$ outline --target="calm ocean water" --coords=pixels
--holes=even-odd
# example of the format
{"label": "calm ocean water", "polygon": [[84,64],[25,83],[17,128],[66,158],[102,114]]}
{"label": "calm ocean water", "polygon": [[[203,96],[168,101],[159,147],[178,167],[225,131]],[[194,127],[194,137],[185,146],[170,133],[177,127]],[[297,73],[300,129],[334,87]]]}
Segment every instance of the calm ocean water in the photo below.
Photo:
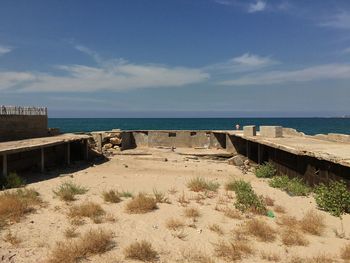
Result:
{"label": "calm ocean water", "polygon": [[110,130],[116,128],[127,130],[165,130],[169,129],[180,130],[222,130],[233,129],[236,124],[243,125],[280,125],[286,127],[290,127],[311,135],[321,133],[339,133],[350,134],[350,118],[49,118],[49,127],[57,127],[63,132],[72,132],[91,131]]}

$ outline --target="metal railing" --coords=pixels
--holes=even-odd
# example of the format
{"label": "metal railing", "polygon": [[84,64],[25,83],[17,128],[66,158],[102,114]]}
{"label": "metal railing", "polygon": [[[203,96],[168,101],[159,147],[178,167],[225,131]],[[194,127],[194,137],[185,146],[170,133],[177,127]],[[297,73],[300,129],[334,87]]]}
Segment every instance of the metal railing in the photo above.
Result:
{"label": "metal railing", "polygon": [[7,106],[1,105],[0,108],[0,115],[41,115],[46,116],[47,114],[47,108],[45,107],[29,107],[11,106]]}

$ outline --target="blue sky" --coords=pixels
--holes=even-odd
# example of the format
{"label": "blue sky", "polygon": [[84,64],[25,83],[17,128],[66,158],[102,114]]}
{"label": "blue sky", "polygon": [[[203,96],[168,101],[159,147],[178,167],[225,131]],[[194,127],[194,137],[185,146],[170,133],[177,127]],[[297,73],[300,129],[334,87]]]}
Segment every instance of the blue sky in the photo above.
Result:
{"label": "blue sky", "polygon": [[139,117],[272,116],[332,116],[350,114],[350,1],[262,0],[148,0],[109,1],[77,0],[73,1],[35,0],[30,1],[2,0],[0,4],[0,105],[30,105],[47,106],[51,117]]}

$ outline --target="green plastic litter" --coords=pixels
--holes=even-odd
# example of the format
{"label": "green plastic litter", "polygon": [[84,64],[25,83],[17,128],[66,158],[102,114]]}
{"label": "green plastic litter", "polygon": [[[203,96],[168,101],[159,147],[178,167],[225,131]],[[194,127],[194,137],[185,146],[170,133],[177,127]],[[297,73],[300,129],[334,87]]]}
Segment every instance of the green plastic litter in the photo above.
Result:
{"label": "green plastic litter", "polygon": [[267,216],[271,218],[275,218],[275,213],[274,215],[273,211],[269,210],[268,212],[267,210]]}

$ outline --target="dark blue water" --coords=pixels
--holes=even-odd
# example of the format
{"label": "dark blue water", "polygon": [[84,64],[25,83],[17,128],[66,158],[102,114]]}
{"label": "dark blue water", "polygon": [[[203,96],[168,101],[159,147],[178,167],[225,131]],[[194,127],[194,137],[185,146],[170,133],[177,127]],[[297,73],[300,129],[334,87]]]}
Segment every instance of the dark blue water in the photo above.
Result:
{"label": "dark blue water", "polygon": [[294,128],[305,133],[310,135],[322,133],[339,133],[350,134],[350,118],[49,118],[49,127],[59,128],[63,132],[99,131],[104,130],[110,130],[116,128],[124,130],[184,130],[223,130],[234,129],[235,124],[243,125],[278,125],[286,127]]}

